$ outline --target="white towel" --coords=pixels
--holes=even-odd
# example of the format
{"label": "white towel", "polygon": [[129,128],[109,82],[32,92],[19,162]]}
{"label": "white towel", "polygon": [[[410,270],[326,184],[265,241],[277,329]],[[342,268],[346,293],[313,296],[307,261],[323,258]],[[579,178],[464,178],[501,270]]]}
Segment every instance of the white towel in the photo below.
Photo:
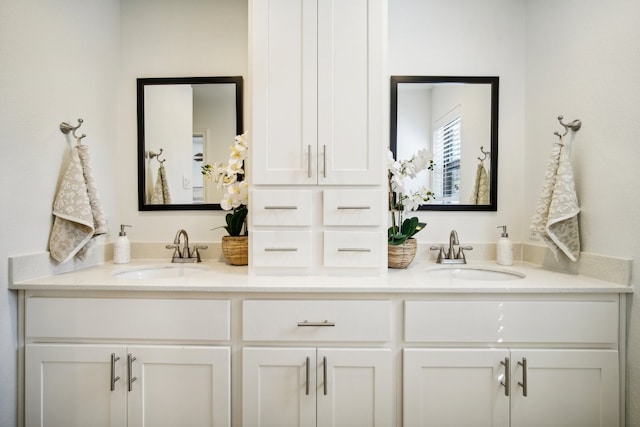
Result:
{"label": "white towel", "polygon": [[92,238],[96,236],[107,232],[106,222],[90,167],[88,147],[84,145],[79,145],[73,148],[69,165],[62,180],[55,199],[53,208],[54,222],[49,241],[49,249],[52,257],[61,263],[65,263],[77,255],[80,259],[84,259],[93,246]]}
{"label": "white towel", "polygon": [[580,210],[576,193],[571,163],[569,158],[568,151],[561,139],[559,143],[554,144],[536,210],[531,220],[530,231],[542,237],[554,254],[557,261],[559,249],[571,260],[577,261],[580,251],[579,226],[577,216]]}
{"label": "white towel", "polygon": [[165,170],[164,165],[161,165],[158,170],[157,177],[151,200],[151,204],[171,204],[171,199]]}
{"label": "white towel", "polygon": [[476,177],[473,190],[472,195],[470,199],[470,203],[476,205],[489,205],[489,181],[487,172],[483,164],[481,162],[477,168]]}

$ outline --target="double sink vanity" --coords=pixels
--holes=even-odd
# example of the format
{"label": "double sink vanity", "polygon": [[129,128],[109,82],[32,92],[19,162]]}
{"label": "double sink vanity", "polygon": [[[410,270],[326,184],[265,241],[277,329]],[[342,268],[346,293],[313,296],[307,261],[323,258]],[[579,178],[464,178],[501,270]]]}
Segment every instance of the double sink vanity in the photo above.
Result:
{"label": "double sink vanity", "polygon": [[24,362],[24,425],[39,426],[56,419],[57,425],[128,426],[148,425],[231,426],[285,425],[410,426],[438,425],[495,426],[623,426],[626,295],[631,288],[583,276],[552,272],[522,261],[508,268],[485,262],[446,266],[419,256],[407,270],[389,270],[386,275],[259,275],[211,258],[194,264],[171,263],[166,260],[136,260],[124,266],[108,262],[73,272],[14,282],[11,288],[20,290],[21,352]]}

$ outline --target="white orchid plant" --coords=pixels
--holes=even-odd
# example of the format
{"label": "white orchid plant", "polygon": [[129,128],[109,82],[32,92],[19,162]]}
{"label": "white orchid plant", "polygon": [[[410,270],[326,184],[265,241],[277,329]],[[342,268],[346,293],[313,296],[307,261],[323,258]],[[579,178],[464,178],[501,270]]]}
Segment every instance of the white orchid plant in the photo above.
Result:
{"label": "white orchid plant", "polygon": [[244,168],[244,161],[247,157],[248,153],[248,144],[246,134],[235,136],[235,144],[230,147],[230,154],[228,163],[224,164],[217,162],[212,165],[206,164],[202,166],[202,174],[214,180],[217,184],[218,188],[224,188],[224,194],[220,202],[220,204],[223,210],[232,211],[225,216],[227,226],[223,226],[230,236],[239,236],[248,234],[247,229],[246,219],[248,211],[248,182],[243,179],[245,175]]}
{"label": "white orchid plant", "polygon": [[433,170],[434,164],[430,152],[425,149],[421,149],[408,160],[396,160],[389,149],[388,154],[388,164],[389,202],[391,213],[391,219],[392,223],[388,230],[388,244],[393,245],[400,245],[424,228],[426,223],[419,222],[417,217],[403,219],[404,211],[413,211],[435,197],[434,193],[427,187],[423,187],[416,191],[407,193],[406,186],[406,180],[415,178],[418,173],[424,170]]}

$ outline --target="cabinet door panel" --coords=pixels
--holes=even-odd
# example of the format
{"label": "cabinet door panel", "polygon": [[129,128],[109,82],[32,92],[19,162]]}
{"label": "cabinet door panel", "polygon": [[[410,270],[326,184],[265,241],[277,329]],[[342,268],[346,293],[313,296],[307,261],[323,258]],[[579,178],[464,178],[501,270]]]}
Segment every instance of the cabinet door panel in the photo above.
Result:
{"label": "cabinet door panel", "polygon": [[243,353],[243,361],[242,384],[243,426],[248,427],[316,427],[316,352],[314,348],[244,348]]}
{"label": "cabinet door panel", "polygon": [[395,395],[392,382],[392,364],[391,351],[387,349],[319,349],[317,361],[318,373],[317,404],[318,427],[385,426],[392,426],[392,406],[395,401]]}
{"label": "cabinet door panel", "polygon": [[[619,425],[618,386],[618,352],[609,350],[512,350],[512,425],[522,427],[556,426],[569,427],[610,427]],[[523,387],[517,384],[523,381],[523,367],[517,363],[526,357],[527,369],[527,396],[523,396]]]}
{"label": "cabinet door panel", "polygon": [[226,347],[181,347],[159,346],[128,347],[128,353],[135,357],[132,363],[132,376],[137,378],[131,385],[129,396],[129,427],[158,427],[167,426],[214,427],[230,425],[230,349]]}
{"label": "cabinet door panel", "polygon": [[[126,421],[127,395],[125,385],[125,374],[124,347],[118,346],[84,345],[43,345],[34,344],[26,346],[25,357],[25,426],[30,427],[40,426],[55,427],[126,427]],[[121,378],[115,383],[115,389],[111,392],[111,356],[112,352],[121,358],[115,364],[114,376]]]}
{"label": "cabinet door panel", "polygon": [[500,382],[505,380],[504,366],[500,364],[509,354],[508,350],[500,349],[405,349],[403,370],[404,386],[403,392],[404,406],[404,427],[414,426],[487,427],[509,427],[509,398]]}

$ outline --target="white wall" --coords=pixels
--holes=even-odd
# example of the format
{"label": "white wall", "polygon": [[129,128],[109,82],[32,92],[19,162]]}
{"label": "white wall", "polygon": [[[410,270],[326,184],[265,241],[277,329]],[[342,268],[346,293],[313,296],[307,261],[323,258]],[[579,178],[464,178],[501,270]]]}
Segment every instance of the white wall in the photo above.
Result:
{"label": "white wall", "polygon": [[447,242],[450,230],[456,228],[462,242],[496,242],[499,236],[496,226],[504,224],[509,226],[511,238],[520,242],[524,237],[521,232],[525,219],[522,214],[523,182],[522,165],[524,161],[524,90],[525,66],[524,37],[525,9],[523,1],[503,0],[389,0],[389,22],[388,71],[390,75],[415,75],[500,76],[499,169],[498,212],[421,212],[417,215],[428,224],[426,229],[416,236],[420,242]]}
{"label": "white wall", "polygon": [[[562,113],[567,120],[582,119],[583,125],[572,142],[572,159],[578,196],[581,207],[580,220],[582,251],[633,259],[633,272],[640,270],[640,224],[637,213],[640,208],[640,119],[640,3],[634,0],[612,0],[605,2],[594,0],[532,0],[526,2],[526,121],[524,179],[525,192],[522,236],[527,236],[528,218],[533,211],[552,144],[555,139],[553,132],[562,130],[555,117]],[[634,296],[630,311],[627,374],[627,425],[640,426],[640,304]],[[640,283],[640,276],[636,272],[632,280],[636,288]]]}
{"label": "white wall", "polygon": [[68,137],[60,132],[59,125],[63,120],[75,125],[77,118],[85,119],[81,131],[87,135],[84,141],[90,148],[95,179],[107,218],[112,218],[115,210],[115,153],[117,141],[117,94],[119,54],[119,0],[92,2],[77,0],[12,0],[0,2],[0,121],[2,153],[0,157],[0,197],[3,202],[0,211],[0,334],[0,426],[11,426],[16,424],[16,325],[17,321],[15,293],[7,291],[7,257],[46,251],[52,219],[51,210],[58,178],[63,160],[69,151]]}

